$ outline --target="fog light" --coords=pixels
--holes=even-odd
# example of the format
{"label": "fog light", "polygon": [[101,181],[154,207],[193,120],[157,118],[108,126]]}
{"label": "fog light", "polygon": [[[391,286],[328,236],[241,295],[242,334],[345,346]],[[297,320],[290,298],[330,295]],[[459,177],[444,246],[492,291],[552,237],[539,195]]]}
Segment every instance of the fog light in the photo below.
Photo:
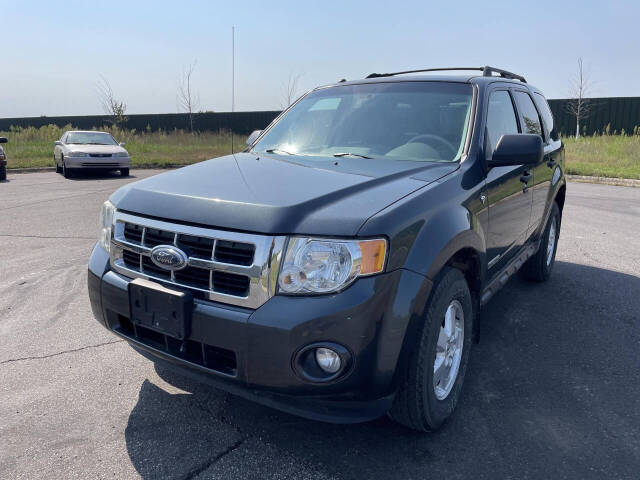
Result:
{"label": "fog light", "polygon": [[334,351],[328,348],[316,348],[315,355],[316,361],[319,367],[324,371],[331,374],[335,373],[339,371],[341,367],[341,360],[339,355]]}

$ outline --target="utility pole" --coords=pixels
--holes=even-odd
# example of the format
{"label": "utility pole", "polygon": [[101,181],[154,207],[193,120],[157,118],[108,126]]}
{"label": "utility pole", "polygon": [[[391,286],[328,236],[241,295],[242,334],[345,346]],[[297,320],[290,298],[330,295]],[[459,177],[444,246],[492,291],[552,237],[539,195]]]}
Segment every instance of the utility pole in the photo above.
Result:
{"label": "utility pole", "polygon": [[233,122],[235,107],[235,26],[232,26],[232,71],[231,106],[231,139],[232,155],[234,152],[234,141]]}

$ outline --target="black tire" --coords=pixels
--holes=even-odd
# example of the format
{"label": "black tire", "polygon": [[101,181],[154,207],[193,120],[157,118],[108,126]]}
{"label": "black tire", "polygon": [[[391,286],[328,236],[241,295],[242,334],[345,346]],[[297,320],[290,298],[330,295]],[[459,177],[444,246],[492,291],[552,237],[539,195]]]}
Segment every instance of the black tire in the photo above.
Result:
{"label": "black tire", "polygon": [[61,159],[62,165],[62,173],[64,177],[68,179],[72,177],[72,173],[71,169],[67,168],[64,161],[64,157],[62,155]]}
{"label": "black tire", "polygon": [[[445,267],[434,287],[433,293],[426,310],[424,321],[419,329],[416,343],[391,409],[388,415],[395,421],[410,428],[421,431],[432,431],[440,427],[450,416],[454,410],[460,395],[468,362],[472,340],[473,324],[473,313],[472,298],[466,281],[462,273],[455,268]],[[458,301],[464,313],[464,333],[458,373],[446,398],[437,399],[434,382],[434,363],[436,359],[436,349],[441,327],[444,323],[445,313],[454,300]]]}
{"label": "black tire", "polygon": [[58,164],[55,158],[55,154],[53,160],[54,161],[55,171],[57,173],[61,173],[61,168]]}
{"label": "black tire", "polygon": [[129,168],[123,168],[121,169],[120,170],[121,176],[126,177],[130,176],[129,175]]}
{"label": "black tire", "polygon": [[[551,212],[543,233],[537,253],[528,260],[522,267],[520,271],[521,276],[530,281],[541,282],[547,281],[551,274],[554,265],[558,242],[561,224],[561,218],[560,211],[555,201],[552,206]],[[548,249],[550,238],[551,227],[555,220],[555,236],[550,259]]]}

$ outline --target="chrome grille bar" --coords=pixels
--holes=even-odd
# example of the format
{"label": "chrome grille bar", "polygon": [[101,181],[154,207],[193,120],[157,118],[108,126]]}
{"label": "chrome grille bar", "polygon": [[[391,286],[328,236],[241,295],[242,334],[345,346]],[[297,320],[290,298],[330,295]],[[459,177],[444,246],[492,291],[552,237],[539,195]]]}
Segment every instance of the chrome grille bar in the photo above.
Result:
{"label": "chrome grille bar", "polygon": [[[208,300],[255,309],[265,303],[275,292],[275,283],[271,280],[270,272],[278,270],[283,252],[285,237],[252,234],[197,227],[141,217],[120,212],[115,212],[111,251],[111,266],[118,273],[131,278],[145,278],[188,289],[201,293]],[[167,270],[166,274],[148,267],[153,247],[146,241],[148,228],[154,230],[152,245],[157,241],[158,230],[172,245],[184,250],[189,255],[189,246],[183,247],[180,241],[181,235],[188,236],[184,241],[191,241],[191,246],[199,256],[188,256],[188,265],[186,269],[175,272]],[[227,263],[216,260],[216,250],[219,240],[245,245],[240,262],[249,263],[249,244],[254,248],[253,259],[251,265]],[[132,229],[133,237],[125,238],[125,225]],[[131,265],[131,254],[139,255],[139,261]],[[205,245],[207,253],[212,242],[211,254],[204,258],[204,250],[201,245]],[[208,281],[199,274],[201,270],[208,271]],[[239,293],[245,282],[249,287],[243,295]],[[128,252],[126,263],[122,252]],[[221,273],[216,282],[216,272]],[[235,260],[233,257],[224,260]],[[176,279],[179,272],[180,280]],[[171,235],[174,242],[170,242]]]}

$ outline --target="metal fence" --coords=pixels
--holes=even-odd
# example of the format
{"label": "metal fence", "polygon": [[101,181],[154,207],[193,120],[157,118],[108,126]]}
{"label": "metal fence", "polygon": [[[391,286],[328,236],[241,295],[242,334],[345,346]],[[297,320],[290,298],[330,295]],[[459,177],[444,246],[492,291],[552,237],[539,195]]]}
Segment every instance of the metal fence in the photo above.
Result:
{"label": "metal fence", "polygon": [[[581,134],[591,135],[595,133],[603,133],[608,127],[611,133],[619,133],[623,131],[628,134],[634,133],[634,129],[640,125],[640,97],[609,97],[605,98],[596,98],[588,99],[589,115],[581,120]],[[556,128],[562,135],[574,135],[576,128],[576,116],[570,113],[568,107],[571,100],[565,99],[548,100],[554,117]]]}
{"label": "metal fence", "polygon": [[[211,131],[228,130],[238,134],[248,134],[257,129],[264,129],[280,112],[278,111],[254,111],[250,112],[211,112],[194,114],[194,129],[201,131]],[[70,125],[78,129],[86,129],[99,128],[110,124],[108,116],[99,115],[95,116],[77,116],[6,118],[0,120],[0,131],[8,131],[11,126],[25,128],[31,126],[38,128],[49,124],[60,126]],[[149,129],[153,131],[161,130],[168,131],[176,129],[183,129],[188,130],[189,126],[188,114],[183,113],[173,114],[149,114],[127,115],[128,121],[121,127],[141,131]]]}
{"label": "metal fence", "polygon": [[[640,126],[640,97],[610,97],[589,99],[590,115],[581,121],[581,134],[603,133],[608,126],[611,133],[620,133],[624,130],[628,134],[634,132],[635,127]],[[211,112],[195,114],[194,129],[201,131],[229,130],[239,134],[247,134],[256,129],[263,129],[281,112],[277,111],[253,111],[249,112]],[[12,118],[0,119],[0,131],[8,131],[11,126],[18,127],[39,127],[51,124],[60,126],[71,125],[75,128],[82,129],[98,128],[109,124],[109,116],[76,116],[42,117]],[[183,113],[173,114],[151,114],[129,115],[124,127],[141,131],[148,129],[155,131],[161,129],[167,131],[177,129],[188,129],[188,115]],[[571,100],[565,99],[549,100],[550,107],[554,115],[556,127],[562,135],[575,135],[575,116],[569,113],[568,104]]]}

